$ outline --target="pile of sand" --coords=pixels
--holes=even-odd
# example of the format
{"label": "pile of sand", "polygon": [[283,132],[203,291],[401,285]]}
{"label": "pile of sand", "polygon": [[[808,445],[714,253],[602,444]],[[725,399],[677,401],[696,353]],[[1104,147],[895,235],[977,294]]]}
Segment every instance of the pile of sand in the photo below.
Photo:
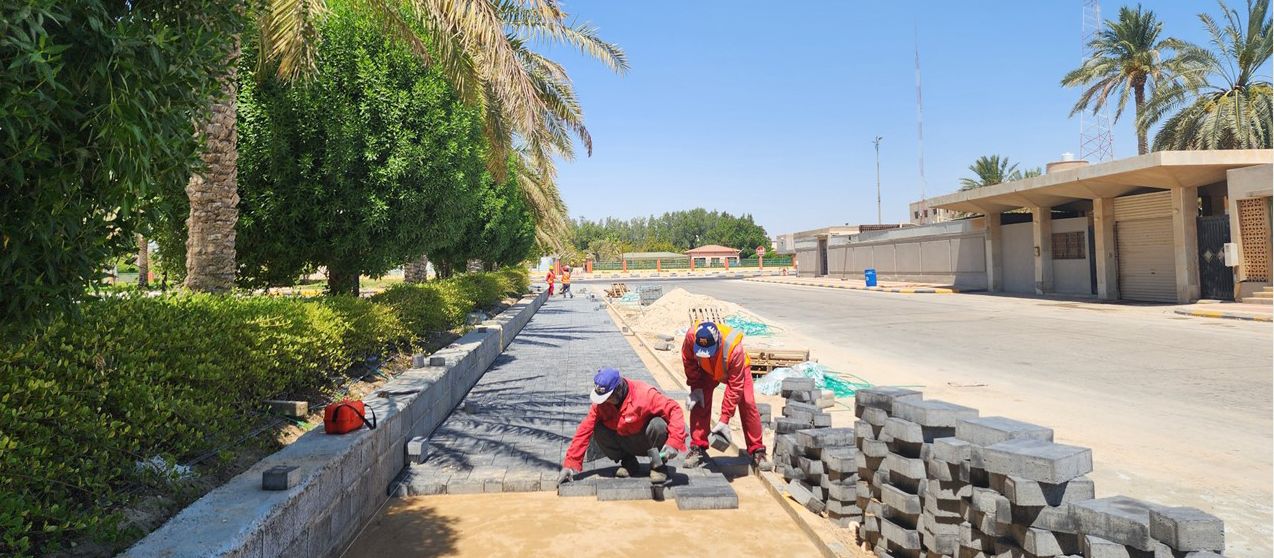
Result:
{"label": "pile of sand", "polygon": [[641,314],[630,322],[635,330],[641,333],[674,335],[690,326],[689,309],[701,307],[716,307],[720,310],[722,317],[739,314],[754,320],[759,320],[738,305],[706,296],[693,294],[681,288],[673,288],[649,306],[642,308]]}

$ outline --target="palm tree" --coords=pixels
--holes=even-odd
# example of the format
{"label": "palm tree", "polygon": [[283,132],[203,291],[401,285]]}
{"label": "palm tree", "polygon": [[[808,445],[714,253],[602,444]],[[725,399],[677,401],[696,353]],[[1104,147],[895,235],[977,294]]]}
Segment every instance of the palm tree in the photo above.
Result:
{"label": "palm tree", "polygon": [[1008,157],[1002,158],[998,155],[980,156],[969,169],[977,178],[962,178],[960,191],[963,191],[1020,179],[1022,174],[1017,170],[1017,163],[1010,164]]}
{"label": "palm tree", "polygon": [[[1135,10],[1125,6],[1120,8],[1118,21],[1106,20],[1105,28],[1088,43],[1093,55],[1078,68],[1066,74],[1060,83],[1065,87],[1087,86],[1070,112],[1072,116],[1090,107],[1095,115],[1110,102],[1112,95],[1118,92],[1114,120],[1118,122],[1131,92],[1137,117],[1141,116],[1147,97],[1160,88],[1176,82],[1183,64],[1174,54],[1186,43],[1173,38],[1158,40],[1163,27],[1152,11],[1143,10],[1139,4]],[[1138,154],[1148,153],[1146,131],[1138,126]]]}
{"label": "palm tree", "polygon": [[[464,101],[482,108],[486,116],[484,129],[490,143],[489,168],[498,177],[505,172],[509,150],[518,146],[534,176],[519,181],[542,224],[559,233],[565,230],[565,210],[553,182],[553,156],[572,157],[572,135],[582,141],[591,154],[591,139],[583,125],[582,113],[564,69],[527,48],[527,42],[550,42],[575,47],[622,74],[629,66],[621,48],[601,40],[591,26],[566,24],[567,15],[554,0],[524,0],[517,2],[489,0],[351,0],[382,24],[392,36],[407,43],[425,64],[437,64]],[[233,285],[235,268],[234,227],[237,220],[237,175],[235,77],[239,49],[237,37],[228,59],[221,97],[213,102],[209,117],[197,130],[205,142],[204,173],[193,176],[186,190],[191,204],[187,246],[187,287],[195,290],[226,291]],[[279,77],[295,80],[313,70],[325,0],[267,0],[254,20],[260,37],[263,62],[276,62]]]}
{"label": "palm tree", "polygon": [[1268,0],[1248,1],[1248,18],[1245,26],[1236,11],[1219,2],[1227,21],[1224,28],[1219,27],[1209,14],[1199,14],[1200,19],[1208,31],[1214,51],[1190,44],[1182,48],[1182,57],[1192,65],[1181,83],[1160,90],[1148,101],[1146,113],[1138,118],[1139,127],[1148,129],[1170,111],[1179,108],[1178,112],[1166,120],[1154,139],[1154,149],[1243,149],[1271,147],[1271,99],[1273,90],[1269,77],[1257,74],[1271,59],[1272,39]]}

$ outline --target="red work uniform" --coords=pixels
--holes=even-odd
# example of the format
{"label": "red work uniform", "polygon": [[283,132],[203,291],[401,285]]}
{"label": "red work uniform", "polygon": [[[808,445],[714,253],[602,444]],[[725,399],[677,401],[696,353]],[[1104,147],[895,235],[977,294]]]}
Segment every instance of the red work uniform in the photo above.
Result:
{"label": "red work uniform", "polygon": [[666,444],[680,452],[685,453],[685,418],[679,405],[650,385],[627,377],[628,393],[619,407],[608,403],[591,405],[588,414],[579,425],[565,456],[563,467],[580,471],[596,423],[600,421],[604,426],[614,431],[620,436],[630,436],[643,432],[650,418],[658,416],[667,423],[667,439]]}
{"label": "red work uniform", "polygon": [[721,337],[721,346],[712,358],[700,358],[695,355],[695,327],[690,328],[683,341],[682,360],[689,390],[701,389],[703,394],[703,402],[695,406],[690,413],[691,443],[696,447],[707,448],[714,388],[721,384],[726,384],[719,422],[728,424],[738,406],[741,412],[740,417],[749,454],[765,449],[762,439],[762,426],[755,398],[749,358],[742,344],[743,334],[723,324],[717,324]]}
{"label": "red work uniform", "polygon": [[554,293],[554,289],[555,277],[554,273],[551,268],[547,274],[545,279],[548,285],[548,296],[552,297]]}

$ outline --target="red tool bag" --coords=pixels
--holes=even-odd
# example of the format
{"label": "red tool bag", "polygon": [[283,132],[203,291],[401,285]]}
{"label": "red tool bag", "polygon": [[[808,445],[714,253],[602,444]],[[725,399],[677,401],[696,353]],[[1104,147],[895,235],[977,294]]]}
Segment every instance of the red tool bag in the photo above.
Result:
{"label": "red tool bag", "polygon": [[[343,401],[330,404],[324,408],[324,426],[326,434],[343,434],[357,430],[365,425],[370,429],[376,429],[376,417],[373,409],[366,407],[362,401],[341,400]],[[365,411],[370,411],[372,416],[370,423],[365,416]]]}

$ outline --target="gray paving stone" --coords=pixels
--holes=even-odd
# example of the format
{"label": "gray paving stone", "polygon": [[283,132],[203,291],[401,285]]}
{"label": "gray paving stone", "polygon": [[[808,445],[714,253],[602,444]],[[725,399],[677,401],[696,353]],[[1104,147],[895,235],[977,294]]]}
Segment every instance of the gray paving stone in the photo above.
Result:
{"label": "gray paving stone", "polygon": [[1186,507],[1152,508],[1149,516],[1151,537],[1178,551],[1214,551],[1219,552],[1224,550],[1224,525],[1221,519],[1196,508]]}
{"label": "gray paving stone", "polygon": [[978,446],[987,446],[1014,439],[1032,439],[1050,442],[1053,441],[1053,429],[1003,417],[993,416],[967,419],[957,422],[955,437]]}
{"label": "gray paving stone", "polygon": [[679,510],[704,510],[737,509],[739,505],[737,493],[728,484],[705,484],[677,487],[671,489],[675,496],[676,503]]}
{"label": "gray paving stone", "polygon": [[796,431],[796,442],[799,447],[824,449],[824,448],[847,447],[853,445],[854,433],[853,428],[819,428]]}
{"label": "gray paving stone", "polygon": [[596,482],[596,497],[600,501],[649,500],[653,498],[652,486],[648,478],[599,478]]}
{"label": "gray paving stone", "polygon": [[1022,506],[1058,506],[1073,502],[1093,499],[1095,495],[1095,483],[1086,477],[1079,477],[1063,483],[1044,483],[1018,477],[990,474],[991,488],[1003,494],[1012,504]]}
{"label": "gray paving stone", "polygon": [[855,406],[856,416],[862,418],[865,408],[875,408],[882,409],[887,413],[891,413],[895,402],[901,400],[919,400],[924,396],[921,392],[904,388],[882,387],[875,387],[857,391],[855,398]]}
{"label": "gray paving stone", "polygon": [[894,404],[891,416],[916,423],[925,427],[937,427],[954,428],[960,420],[975,418],[980,414],[976,409],[938,400],[926,400],[912,399],[899,401]]}
{"label": "gray paving stone", "polygon": [[1092,458],[1091,449],[1028,439],[1019,439],[994,444],[983,449],[983,466],[987,472],[1021,477],[1030,480],[1055,484],[1069,481],[1092,472]]}
{"label": "gray paving stone", "polygon": [[564,483],[557,485],[556,489],[559,497],[592,497],[596,495],[596,490],[597,486],[595,477],[590,479],[578,480]]}
{"label": "gray paving stone", "polygon": [[1082,533],[1145,551],[1153,551],[1152,540],[1150,534],[1150,510],[1166,510],[1166,507],[1124,496],[1111,497],[1078,502],[1069,504]]}

